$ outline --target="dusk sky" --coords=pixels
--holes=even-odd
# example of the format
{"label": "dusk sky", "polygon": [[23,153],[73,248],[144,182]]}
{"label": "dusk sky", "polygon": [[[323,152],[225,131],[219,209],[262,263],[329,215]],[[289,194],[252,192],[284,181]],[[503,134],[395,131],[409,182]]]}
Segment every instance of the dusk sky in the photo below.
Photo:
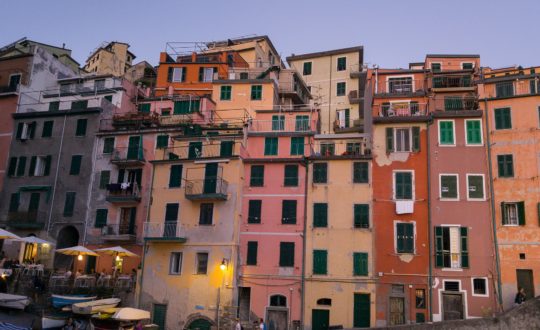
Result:
{"label": "dusk sky", "polygon": [[81,1],[75,0],[1,0],[0,5],[0,42],[2,46],[24,37],[37,41],[66,47],[73,50],[73,57],[83,65],[87,56],[102,42],[115,40],[130,43],[131,51],[137,55],[136,61],[145,60],[156,66],[160,54],[168,41],[211,41],[253,35],[268,35],[284,59],[288,55],[364,45],[365,62],[383,67],[407,67],[409,62],[421,61],[427,53],[455,53],[480,54],[483,66],[498,67],[516,65],[528,66],[540,64],[540,51],[538,15],[540,11],[540,0],[468,0],[448,1],[426,0],[368,0],[334,0],[330,1],[310,0],[276,0],[272,1],[242,0],[223,1],[213,0],[200,1],[160,0],[153,1],[103,0]]}

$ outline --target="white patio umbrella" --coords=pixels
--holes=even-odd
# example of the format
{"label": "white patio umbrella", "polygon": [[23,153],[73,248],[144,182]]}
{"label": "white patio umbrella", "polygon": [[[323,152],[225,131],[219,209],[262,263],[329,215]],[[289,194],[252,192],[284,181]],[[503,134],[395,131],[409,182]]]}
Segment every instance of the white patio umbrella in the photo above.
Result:
{"label": "white patio umbrella", "polygon": [[56,252],[67,255],[78,256],[85,256],[83,255],[92,256],[98,256],[98,254],[91,250],[82,246],[72,246],[74,247],[70,247],[61,249],[57,249]]}
{"label": "white patio umbrella", "polygon": [[121,257],[138,257],[138,255],[120,246],[115,246],[117,247],[112,247],[97,249],[94,251],[99,252],[116,257],[116,256]]}
{"label": "white patio umbrella", "polygon": [[149,319],[150,319],[150,312],[143,310],[132,308],[121,308],[111,317],[116,320],[135,321]]}
{"label": "white patio umbrella", "polygon": [[29,237],[25,237],[18,239],[18,240],[22,242],[36,244],[46,244],[53,245],[55,244],[45,240],[44,240],[35,236],[27,236]]}
{"label": "white patio umbrella", "polygon": [[0,239],[19,239],[20,237],[6,230],[0,228]]}

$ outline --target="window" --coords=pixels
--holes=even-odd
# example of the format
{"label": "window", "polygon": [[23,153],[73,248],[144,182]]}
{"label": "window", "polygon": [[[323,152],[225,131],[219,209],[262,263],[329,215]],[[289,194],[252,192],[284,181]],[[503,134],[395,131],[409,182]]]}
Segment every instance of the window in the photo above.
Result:
{"label": "window", "polygon": [[[17,168],[17,157],[11,157],[9,161],[8,170],[8,176],[12,177],[15,176]],[[24,174],[24,171],[23,172]]]}
{"label": "window", "polygon": [[49,103],[49,111],[58,111],[59,109],[60,102],[58,101],[53,101]]}
{"label": "window", "polygon": [[212,82],[213,80],[214,73],[217,73],[217,68],[211,67],[200,67],[199,69],[199,73],[198,80],[201,82]]}
{"label": "window", "polygon": [[439,196],[441,200],[459,200],[458,187],[458,175],[454,174],[440,174],[440,192]]}
{"label": "window", "polygon": [[247,265],[257,265],[258,241],[248,241],[247,248],[246,266]]}
{"label": "window", "polygon": [[212,225],[213,221],[213,208],[214,204],[212,203],[201,203],[200,206],[200,212],[199,225]]}
{"label": "window", "polygon": [[364,253],[357,252],[353,253],[353,275],[356,276],[367,276],[368,274],[368,253]]}
{"label": "window", "polygon": [[409,152],[411,151],[416,152],[420,151],[420,127],[415,126],[411,128],[396,128],[386,127],[386,153],[399,152]]}
{"label": "window", "polygon": [[283,200],[282,203],[282,224],[296,224],[297,210],[297,201],[295,200]]}
{"label": "window", "polygon": [[504,82],[500,82],[495,84],[496,90],[496,96],[497,98],[508,97],[514,96],[514,91],[513,82],[511,81],[506,81]]}
{"label": "window", "polygon": [[86,134],[87,123],[87,119],[78,119],[77,122],[76,127],[76,131],[75,135],[78,136],[85,136]]}
{"label": "window", "polygon": [[320,154],[323,156],[331,156],[335,155],[335,143],[321,143],[320,146]]}
{"label": "window", "polygon": [[272,118],[272,131],[282,131],[284,130],[285,122],[285,116],[283,115],[273,115]]}
{"label": "window", "polygon": [[34,138],[35,130],[37,125],[36,122],[28,122],[24,123],[18,123],[17,127],[16,138],[17,139],[23,141]]}
{"label": "window", "polygon": [[412,185],[413,177],[413,172],[394,172],[394,200],[413,200],[413,189]]}
{"label": "window", "polygon": [[369,228],[370,226],[369,215],[369,204],[354,204],[354,228]]}
{"label": "window", "polygon": [[170,255],[169,275],[181,275],[182,263],[183,256],[182,252],[173,252]]}
{"label": "window", "polygon": [[284,186],[289,187],[294,187],[298,186],[298,165],[285,165],[284,168]]}
{"label": "window", "polygon": [[337,110],[336,113],[337,118],[336,119],[338,128],[346,128],[350,127],[350,109],[343,109],[341,110]]}
{"label": "window", "polygon": [[142,113],[150,113],[151,108],[151,104],[149,103],[142,103],[138,104],[138,111]]}
{"label": "window", "polygon": [[479,120],[465,120],[466,136],[466,145],[482,145],[483,141],[482,140],[482,134],[481,121]]}
{"label": "window", "polygon": [[108,96],[104,96],[104,99],[111,103],[112,103],[113,95],[106,95]]}
{"label": "window", "polygon": [[279,266],[282,267],[294,267],[294,257],[295,243],[293,242],[280,242],[280,253]]}
{"label": "window", "polygon": [[75,203],[76,193],[74,192],[67,192],[66,195],[65,199],[65,203],[63,212],[63,216],[68,217],[73,216],[74,207]]}
{"label": "window", "polygon": [[252,165],[251,167],[250,180],[250,186],[255,187],[262,187],[264,184],[264,165]]}
{"label": "window", "polygon": [[395,151],[398,152],[409,152],[411,151],[410,130],[409,128],[396,128],[395,130],[394,128],[395,136]]}
{"label": "window", "polygon": [[73,101],[71,105],[71,109],[74,110],[82,110],[87,109],[88,105],[88,100],[81,100],[79,101]]}
{"label": "window", "polygon": [[312,73],[312,62],[304,62],[303,65],[303,75],[311,75]]}
{"label": "window", "polygon": [[327,273],[327,258],[328,254],[326,250],[313,250],[313,274],[316,275],[326,275]]}
{"label": "window", "polygon": [[529,82],[530,92],[530,94],[535,94],[540,93],[540,80],[535,79],[531,79]]}
{"label": "window", "polygon": [[19,208],[20,204],[20,193],[12,193],[10,196],[9,212],[17,212]]}
{"label": "window", "polygon": [[473,63],[468,62],[464,62],[460,65],[462,65],[462,69],[465,70],[469,70],[473,69],[474,65]]}
{"label": "window", "polygon": [[388,93],[397,94],[401,94],[412,93],[413,91],[413,78],[411,77],[396,77],[394,78],[388,78],[387,82],[388,86]]}
{"label": "window", "polygon": [[441,63],[431,63],[431,71],[434,72],[441,72]]}
{"label": "window", "polygon": [[486,296],[488,295],[487,288],[487,279],[485,278],[474,278],[472,279],[473,285],[473,295]]}
{"label": "window", "polygon": [[179,204],[177,203],[168,203],[166,204],[165,215],[165,222],[177,222],[178,218]]}
{"label": "window", "polygon": [[327,227],[328,219],[328,204],[326,203],[314,203],[313,206],[313,227]]}
{"label": "window", "polygon": [[176,188],[181,187],[181,178],[183,166],[181,165],[171,165],[170,169],[169,184],[169,188]]}
{"label": "window", "polygon": [[103,139],[103,154],[109,154],[113,153],[114,149],[115,142],[115,138],[113,137],[108,137]]}
{"label": "window", "polygon": [[304,153],[304,137],[291,137],[291,149],[290,151],[291,155],[303,155]]}
{"label": "window", "polygon": [[342,71],[346,70],[346,57],[341,57],[337,58],[337,71]]}
{"label": "window", "polygon": [[248,213],[248,223],[253,224],[261,223],[261,218],[262,200],[249,200]]}
{"label": "window", "polygon": [[317,300],[317,305],[322,305],[331,306],[332,304],[332,300],[329,298],[322,298]]}
{"label": "window", "polygon": [[468,199],[471,200],[483,200],[485,199],[484,190],[484,176],[479,174],[477,175],[471,174],[467,174],[467,187]]}
{"label": "window", "polygon": [[425,289],[416,289],[415,292],[415,304],[417,309],[422,309],[426,308],[426,294]]}
{"label": "window", "polygon": [[194,100],[187,100],[175,101],[174,103],[173,114],[175,115],[184,114],[188,114],[201,111],[200,110],[200,101],[201,100],[198,99]]}
{"label": "window", "polygon": [[310,127],[309,122],[309,116],[305,115],[297,115],[295,119],[295,131],[309,131]]}
{"label": "window", "polygon": [[95,227],[97,228],[101,228],[105,226],[106,226],[107,222],[108,213],[108,209],[97,209],[96,212]]}
{"label": "window", "polygon": [[167,148],[169,144],[169,135],[158,135],[156,139],[156,148],[159,149]]}
{"label": "window", "polygon": [[502,225],[517,226],[517,225],[524,226],[525,224],[525,206],[523,201],[519,202],[501,202],[502,220]]}
{"label": "window", "polygon": [[[17,168],[16,175],[16,176],[20,177],[25,175],[24,174],[26,169],[26,162],[27,158],[24,156],[18,158]],[[17,160],[17,158],[14,159]]]}
{"label": "window", "polygon": [[8,86],[10,91],[16,91],[20,83],[21,79],[21,74],[11,74],[9,78],[9,84]]}
{"label": "window", "polygon": [[252,86],[251,87],[251,100],[262,100],[262,85],[254,85]]}
{"label": "window", "polygon": [[168,77],[167,81],[170,82],[185,82],[186,72],[185,68],[177,68],[169,67],[168,70]]}
{"label": "window", "polygon": [[460,290],[460,282],[458,281],[444,281],[444,291],[452,291],[459,292]]}
{"label": "window", "polygon": [[347,142],[346,145],[346,155],[361,155],[361,144],[358,142]]}
{"label": "window", "polygon": [[51,164],[52,156],[48,155],[46,156],[32,156],[31,158],[29,172],[29,176],[48,176],[50,172],[50,168]]}
{"label": "window", "polygon": [[397,253],[414,253],[414,224],[412,223],[396,222],[396,249]]}
{"label": "window", "polygon": [[107,186],[110,182],[110,171],[108,170],[104,170],[100,172],[99,190],[100,189],[106,189]]}
{"label": "window", "polygon": [[278,153],[278,138],[276,137],[266,137],[265,140],[265,144],[264,155],[268,155],[266,156],[273,155],[277,155]]}
{"label": "window", "polygon": [[231,100],[232,88],[232,86],[221,86],[220,91],[220,100],[225,101]]}
{"label": "window", "polygon": [[45,121],[43,126],[42,135],[43,138],[47,137],[51,137],[53,129],[54,121]]}
{"label": "window", "polygon": [[73,155],[71,159],[71,163],[69,175],[79,175],[81,166],[82,159],[82,155]]}
{"label": "window", "polygon": [[513,160],[513,156],[512,154],[509,154],[505,155],[497,155],[498,173],[499,177],[514,177]]}
{"label": "window", "polygon": [[314,163],[313,166],[313,183],[327,183],[327,163]]}
{"label": "window", "polygon": [[512,128],[511,115],[511,109],[509,108],[497,108],[499,109],[494,109],[495,117],[495,128],[496,130],[505,129],[510,129]]}
{"label": "window", "polygon": [[336,85],[336,95],[339,96],[344,96],[346,93],[346,83],[344,82],[338,82]]}
{"label": "window", "polygon": [[435,267],[454,268],[469,268],[468,247],[468,227],[449,226],[441,227],[437,226],[435,229]]}
{"label": "window", "polygon": [[369,177],[368,162],[354,162],[353,165],[353,183],[368,183],[369,181]]}
{"label": "window", "polygon": [[197,271],[197,274],[201,274],[203,275],[207,274],[208,260],[208,253],[206,252],[199,252],[201,253],[197,253],[197,263],[196,267]]}
{"label": "window", "polygon": [[282,295],[272,295],[270,298],[270,306],[275,307],[286,307],[287,305],[286,301],[286,297]]}
{"label": "window", "polygon": [[439,144],[442,145],[455,145],[454,134],[454,122],[452,121],[444,121],[440,120],[439,123]]}

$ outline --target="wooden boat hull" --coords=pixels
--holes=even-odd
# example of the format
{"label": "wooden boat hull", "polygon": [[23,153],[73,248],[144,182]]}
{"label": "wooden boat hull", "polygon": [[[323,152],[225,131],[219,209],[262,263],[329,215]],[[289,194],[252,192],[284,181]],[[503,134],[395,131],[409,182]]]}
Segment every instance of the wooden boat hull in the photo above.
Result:
{"label": "wooden boat hull", "polygon": [[5,307],[15,309],[24,310],[26,306],[30,305],[30,298],[25,296],[15,295],[10,294],[0,293],[0,307]]}
{"label": "wooden boat hull", "polygon": [[121,299],[115,298],[108,299],[104,299],[87,302],[80,303],[76,303],[72,305],[72,309],[73,313],[79,314],[83,314],[88,315],[97,313],[105,310],[111,308],[116,307],[121,301]]}
{"label": "wooden boat hull", "polygon": [[76,303],[87,302],[94,300],[98,297],[94,296],[72,296],[54,295],[53,293],[52,297],[52,301],[53,307],[57,308],[61,308],[65,306],[72,305]]}

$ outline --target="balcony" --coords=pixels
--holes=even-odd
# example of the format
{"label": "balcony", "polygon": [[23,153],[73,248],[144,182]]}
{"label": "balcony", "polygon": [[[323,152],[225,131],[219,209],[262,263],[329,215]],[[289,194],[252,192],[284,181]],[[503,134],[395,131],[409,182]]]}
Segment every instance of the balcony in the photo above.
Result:
{"label": "balcony", "polygon": [[294,104],[308,104],[310,99],[311,99],[311,95],[306,85],[303,80],[299,78],[295,70],[282,69],[279,73],[278,92],[283,96],[290,98]]}
{"label": "balcony", "polygon": [[540,95],[540,78],[524,79],[517,79],[507,78],[511,80],[500,81],[495,83],[484,83],[484,95],[480,97],[500,99],[509,98],[517,96],[525,96]]}
{"label": "balcony", "polygon": [[128,242],[136,240],[136,226],[132,225],[128,222],[118,224],[110,224],[103,227],[102,228],[101,236],[104,241],[121,241]]}
{"label": "balcony", "polygon": [[332,135],[327,135],[328,139],[323,135],[316,139],[310,157],[320,159],[358,159],[371,157],[371,150],[366,135],[360,134],[353,134],[350,139],[331,139]]}
{"label": "balcony", "polygon": [[397,102],[393,103],[389,103],[377,104],[373,105],[373,111],[374,117],[402,117],[423,116],[427,116],[427,104],[423,103],[409,102]]}
{"label": "balcony", "polygon": [[375,97],[383,98],[388,97],[409,97],[422,96],[426,95],[425,88],[425,84],[424,80],[416,80],[411,77],[397,77],[395,78],[388,78],[384,80],[379,79],[379,81],[376,86]]}
{"label": "balcony", "polygon": [[106,201],[113,203],[138,203],[141,199],[139,185],[135,182],[131,183],[127,182],[128,183],[117,183],[107,184],[106,187],[107,193],[106,197]]}
{"label": "balcony", "polygon": [[251,120],[248,124],[248,132],[251,133],[297,133],[316,132],[316,122],[308,115],[301,115],[296,118],[287,118],[286,120],[284,115],[276,115],[274,119],[264,120]]}
{"label": "balcony", "polygon": [[170,242],[185,243],[187,240],[180,224],[176,222],[145,222],[143,229],[144,237],[145,241],[160,242]]}
{"label": "balcony", "polygon": [[138,129],[158,126],[160,122],[158,114],[153,112],[148,113],[132,111],[128,112],[119,114],[114,114],[111,122],[113,127],[115,128],[134,129]]}
{"label": "balcony", "polygon": [[451,90],[455,91],[468,90],[474,89],[474,86],[471,75],[465,75],[453,76],[449,75],[439,76],[437,75],[432,78],[432,89],[434,92],[441,91],[447,91]]}
{"label": "balcony", "polygon": [[478,110],[478,99],[474,96],[447,96],[443,97],[435,97],[433,100],[435,111],[469,111]]}
{"label": "balcony", "polygon": [[223,158],[236,157],[239,155],[240,143],[236,143],[232,140],[222,141],[217,140],[204,143],[202,142],[193,142],[189,145],[172,147],[168,147],[156,150],[157,155],[156,159],[159,159],[159,150],[162,150],[162,160],[191,159],[193,160],[209,158]]}
{"label": "balcony", "polygon": [[139,167],[144,166],[146,161],[144,157],[145,151],[143,148],[135,146],[137,147],[131,147],[115,148],[111,156],[111,163],[121,167]]}
{"label": "balcony", "polygon": [[360,94],[360,91],[356,90],[351,90],[348,95],[349,103],[352,104],[360,104],[364,96],[363,93],[364,95],[363,90]]}
{"label": "balcony", "polygon": [[20,211],[16,212],[8,212],[8,221],[7,225],[11,228],[16,229],[20,229],[37,230],[44,229],[47,218],[47,213],[40,211]]}
{"label": "balcony", "polygon": [[189,200],[208,200],[223,201],[227,200],[228,182],[219,176],[215,177],[210,177],[202,179],[197,179],[193,180],[187,179],[185,182],[185,198]]}
{"label": "balcony", "polygon": [[349,70],[350,78],[359,78],[362,73],[363,69],[362,65],[358,63],[349,66]]}
{"label": "balcony", "polygon": [[121,79],[113,78],[108,78],[103,81],[102,79],[88,80],[82,83],[60,83],[59,87],[45,90],[42,93],[43,98],[59,97],[80,95],[85,96],[97,95],[113,93],[123,88]]}

